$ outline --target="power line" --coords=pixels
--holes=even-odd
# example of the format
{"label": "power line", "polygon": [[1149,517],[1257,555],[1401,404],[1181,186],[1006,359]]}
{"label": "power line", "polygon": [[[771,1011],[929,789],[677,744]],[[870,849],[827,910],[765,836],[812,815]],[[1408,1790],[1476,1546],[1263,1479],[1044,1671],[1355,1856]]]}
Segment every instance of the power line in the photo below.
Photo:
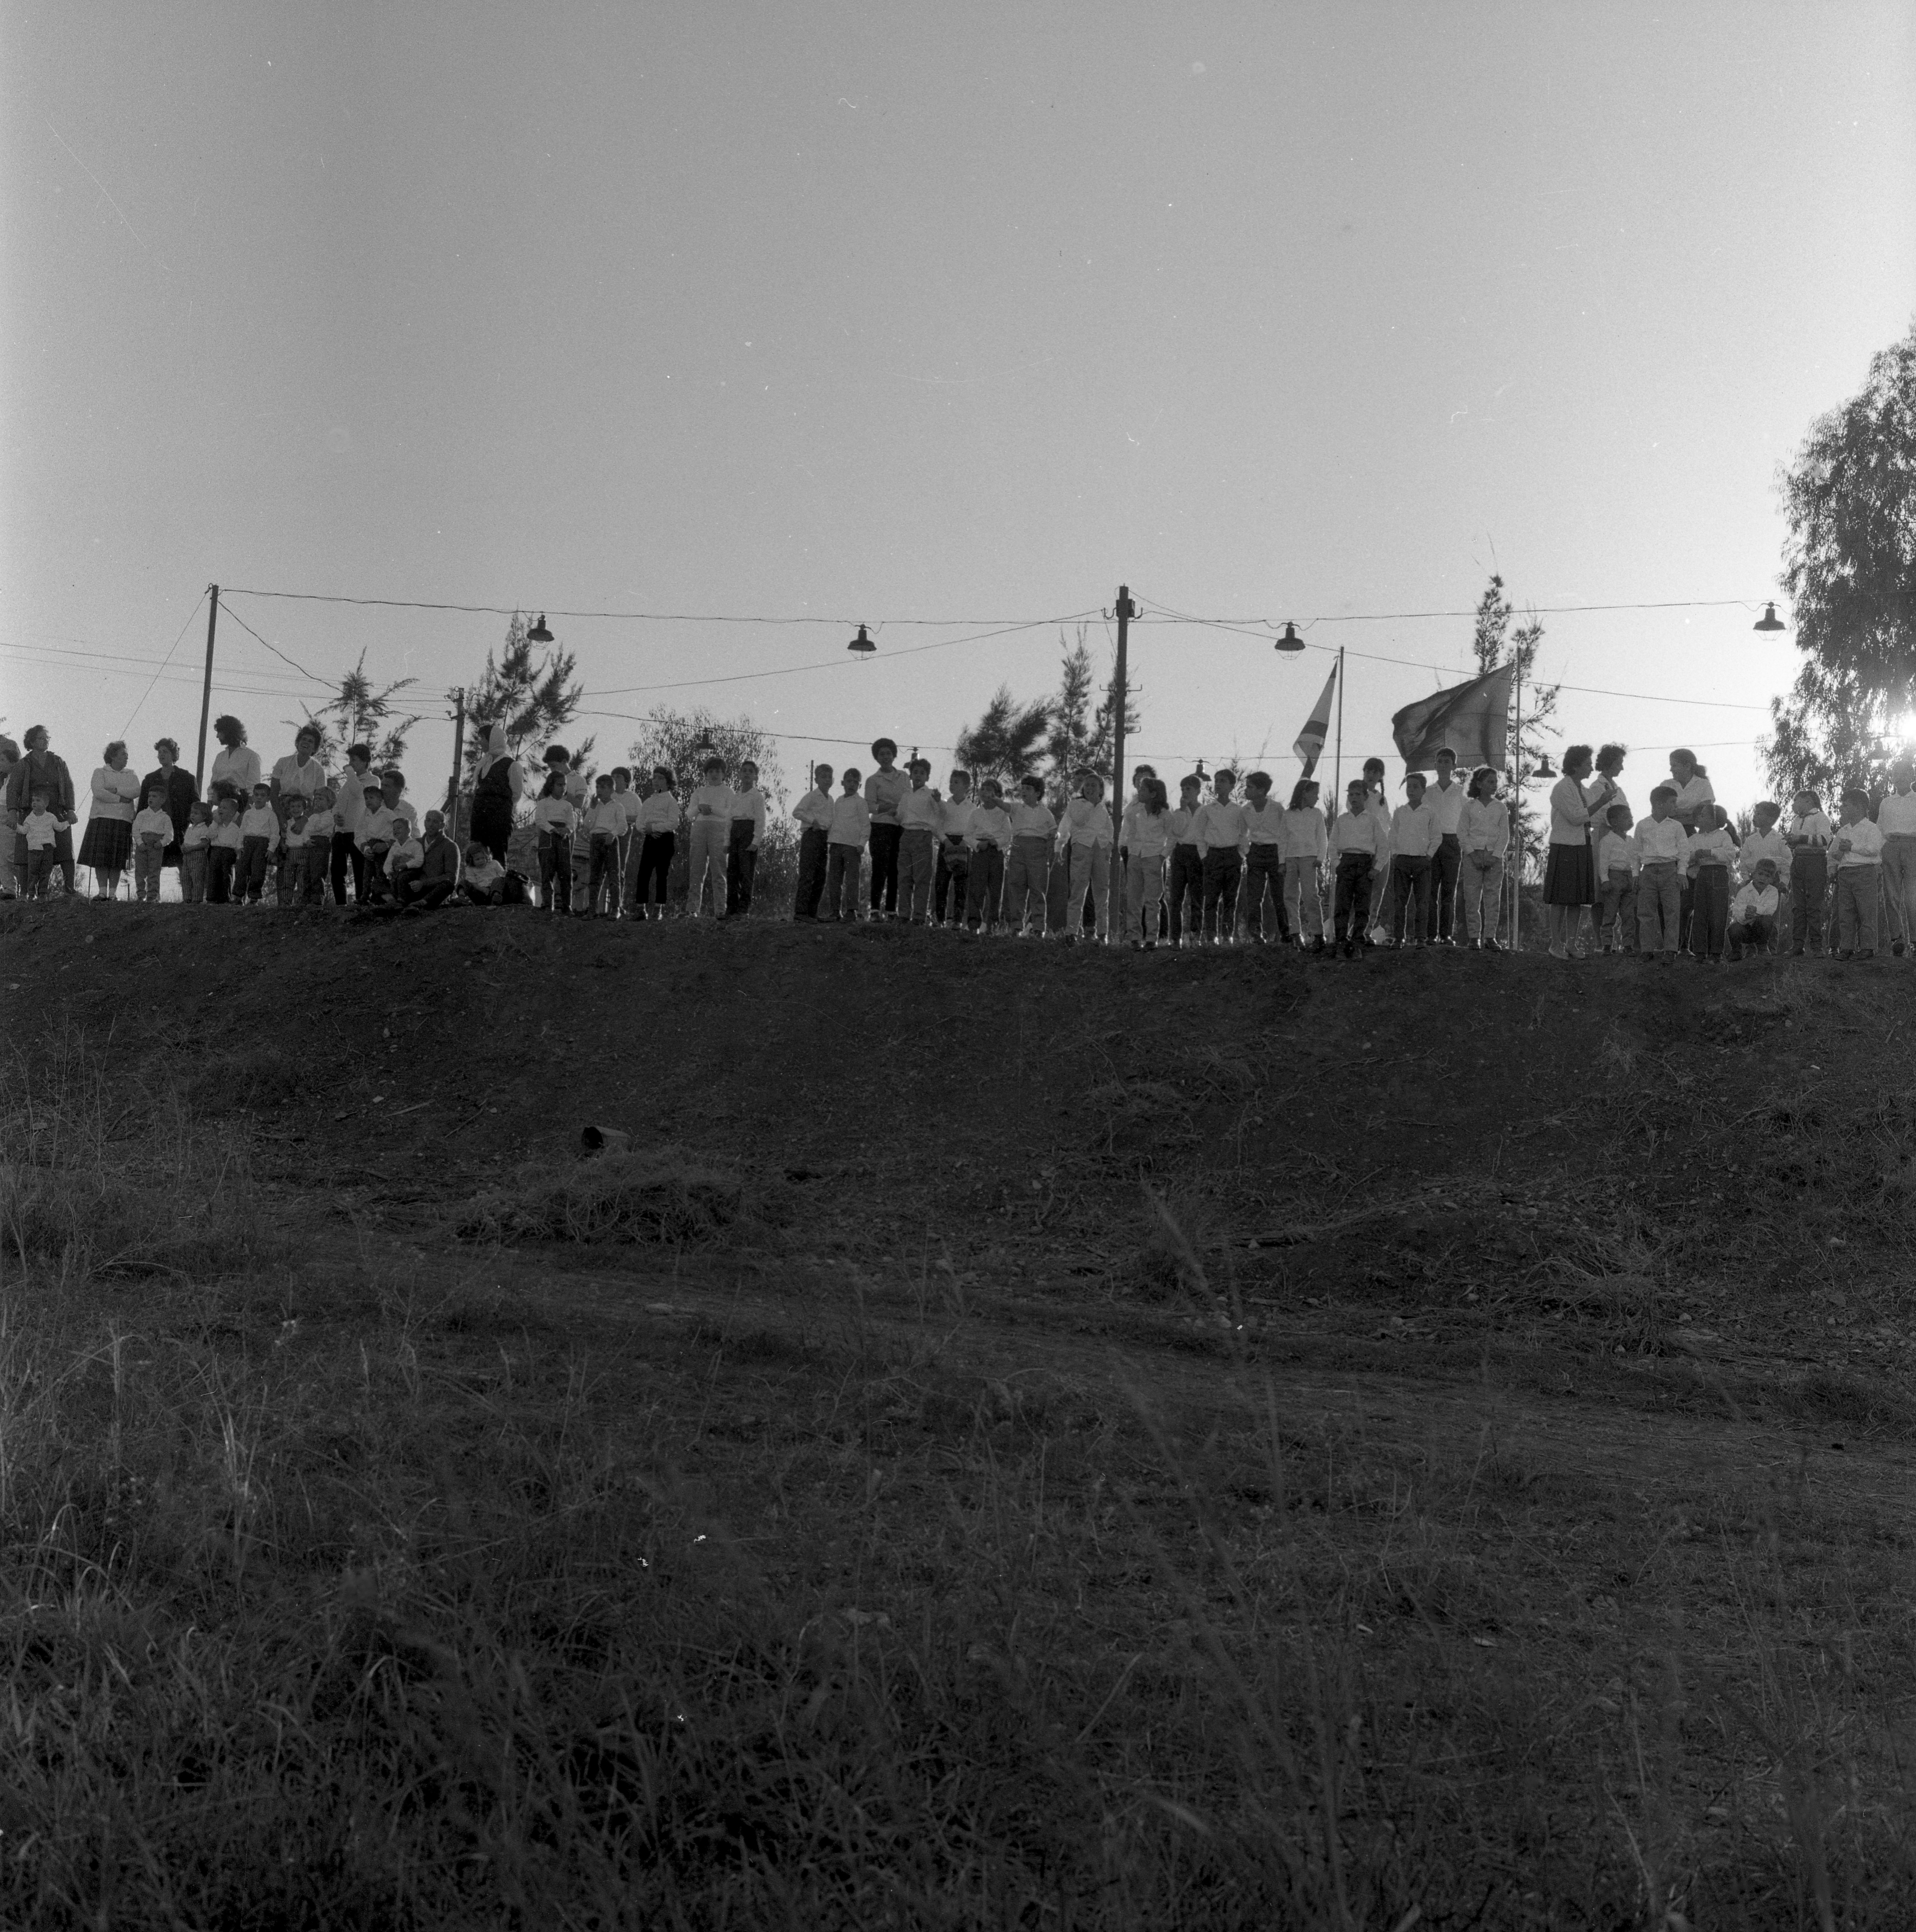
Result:
{"label": "power line", "polygon": [[311,682],[330,688],[331,681],[313,674],[265,638],[236,613],[229,610],[228,615],[244,631],[274,655]]}
{"label": "power line", "polygon": [[205,602],[208,592],[202,591],[185,622],[134,707],[118,736],[123,740],[176,651],[178,645],[194,621],[199,609]]}

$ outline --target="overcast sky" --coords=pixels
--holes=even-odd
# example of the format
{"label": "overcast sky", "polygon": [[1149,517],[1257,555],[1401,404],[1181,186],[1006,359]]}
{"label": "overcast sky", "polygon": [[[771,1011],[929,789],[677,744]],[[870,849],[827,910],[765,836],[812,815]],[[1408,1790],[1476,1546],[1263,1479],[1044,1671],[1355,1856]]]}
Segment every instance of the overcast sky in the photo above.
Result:
{"label": "overcast sky", "polygon": [[[372,598],[832,620],[819,626],[554,620],[579,659],[604,764],[635,728],[612,713],[704,703],[779,731],[786,781],[877,734],[943,748],[1001,681],[1034,696],[1056,680],[1057,625],[902,656],[939,638],[1108,607],[1118,586],[1177,612],[1306,624],[1313,646],[1349,646],[1345,760],[1389,748],[1388,716],[1468,662],[1468,620],[1331,623],[1347,614],[1467,610],[1495,567],[1520,604],[1747,599],[1729,608],[1549,616],[1543,672],[1565,682],[1693,703],[1566,693],[1566,735],[1644,747],[1633,773],[1693,743],[1737,803],[1761,794],[1752,743],[1796,653],[1750,628],[1780,568],[1775,468],[1916,310],[1916,15],[1908,4],[1285,6],[179,5],[4,5],[4,729],[46,721],[82,782],[109,737],[194,736],[206,583]],[[1133,634],[1144,756],[1261,758],[1278,776],[1330,662],[1231,632],[1146,622]],[[414,736],[415,794],[439,787],[451,750],[442,693],[475,676],[503,620],[234,596],[231,610],[310,673],[415,676],[430,719]],[[214,694],[270,759],[319,688],[222,617]],[[881,644],[867,662],[843,650],[858,619]]]}

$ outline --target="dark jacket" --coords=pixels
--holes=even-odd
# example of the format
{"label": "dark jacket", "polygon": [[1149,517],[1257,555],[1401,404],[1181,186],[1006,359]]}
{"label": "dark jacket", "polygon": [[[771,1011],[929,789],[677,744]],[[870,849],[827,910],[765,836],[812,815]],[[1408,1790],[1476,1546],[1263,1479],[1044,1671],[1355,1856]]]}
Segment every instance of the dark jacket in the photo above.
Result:
{"label": "dark jacket", "polygon": [[49,809],[70,820],[75,811],[75,797],[71,776],[62,758],[48,751],[25,752],[8,776],[5,794],[5,809],[21,815],[31,810],[31,795],[37,790],[45,790],[49,795]]}
{"label": "dark jacket", "polygon": [[181,856],[181,839],[189,821],[190,808],[199,796],[196,782],[193,775],[176,763],[169,775],[163,768],[157,768],[142,781],[141,802],[154,785],[161,785],[167,793],[166,808],[174,825],[174,836],[163,854],[162,866],[178,866]]}

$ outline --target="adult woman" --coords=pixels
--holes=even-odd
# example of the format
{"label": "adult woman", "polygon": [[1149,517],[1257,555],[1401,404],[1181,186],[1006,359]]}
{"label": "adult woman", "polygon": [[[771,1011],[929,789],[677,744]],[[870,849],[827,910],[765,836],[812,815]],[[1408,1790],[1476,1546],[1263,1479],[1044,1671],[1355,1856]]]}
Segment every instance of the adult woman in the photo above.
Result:
{"label": "adult woman", "polygon": [[261,781],[262,769],[259,757],[247,743],[245,728],[238,719],[228,714],[215,719],[214,730],[222,748],[212,761],[208,794],[209,802],[216,802],[223,796],[233,796],[243,808],[250,802],[253,788]]}
{"label": "adult woman", "polygon": [[[1672,782],[1678,787],[1678,798],[1671,813],[1690,835],[1714,826],[1714,792],[1705,770],[1689,748],[1680,747],[1669,753],[1669,766]],[[1694,897],[1694,881],[1687,866],[1679,867],[1681,882],[1677,943],[1680,948],[1687,949]]]}
{"label": "adult woman", "polygon": [[1570,746],[1563,754],[1562,772],[1550,794],[1551,823],[1543,890],[1549,921],[1549,951],[1556,958],[1584,958],[1583,947],[1576,942],[1583,909],[1595,903],[1595,871],[1588,829],[1594,811],[1600,811],[1607,796],[1608,786],[1599,788],[1594,798],[1587,800],[1583,785],[1592,772],[1592,750],[1588,744]]}
{"label": "adult woman", "polygon": [[[1628,801],[1618,781],[1628,752],[1626,746],[1607,742],[1596,752],[1594,765],[1597,779],[1607,788],[1600,798],[1593,794],[1588,800],[1591,812],[1589,837],[1593,855],[1594,879],[1600,890],[1603,882],[1602,868],[1596,864],[1596,857],[1609,827],[1606,814],[1619,804],[1628,808]],[[1633,895],[1626,896],[1619,904],[1620,932],[1628,938],[1625,950],[1633,950],[1636,927]]]}
{"label": "adult woman", "polygon": [[[296,732],[294,753],[275,760],[269,778],[272,805],[283,830],[294,800],[301,800],[309,807],[315,793],[327,784],[327,772],[319,754],[323,734],[318,726],[309,722]],[[274,883],[275,896],[281,904],[287,903],[286,874],[292,856],[283,844],[276,863]]]}
{"label": "adult woman", "polygon": [[[24,753],[9,774],[4,797],[10,822],[16,829],[31,806],[34,794],[43,790],[47,794],[49,809],[62,820],[53,848],[69,895],[76,892],[75,865],[70,828],[76,817],[73,782],[63,759],[50,752],[46,727],[36,724],[23,734]],[[24,879],[28,868],[25,832],[16,830],[15,857],[18,875]]]}
{"label": "adult woman", "polygon": [[470,837],[487,847],[495,862],[503,866],[512,826],[514,808],[526,787],[524,768],[508,753],[503,726],[495,722],[487,728],[476,764],[478,775],[473,791]]}
{"label": "adult woman", "polygon": [[179,866],[181,840],[187,824],[191,806],[199,798],[199,788],[193,776],[179,766],[178,743],[170,737],[161,737],[154,746],[160,765],[141,782],[142,798],[157,784],[166,793],[166,809],[173,824],[175,836],[163,852],[162,866]]}
{"label": "adult woman", "polygon": [[79,852],[79,862],[91,868],[99,888],[95,896],[111,901],[116,896],[120,877],[130,856],[132,822],[141,797],[139,778],[127,769],[127,754],[124,742],[115,740],[105,746],[103,766],[94,771],[91,779],[91,806],[88,823]]}

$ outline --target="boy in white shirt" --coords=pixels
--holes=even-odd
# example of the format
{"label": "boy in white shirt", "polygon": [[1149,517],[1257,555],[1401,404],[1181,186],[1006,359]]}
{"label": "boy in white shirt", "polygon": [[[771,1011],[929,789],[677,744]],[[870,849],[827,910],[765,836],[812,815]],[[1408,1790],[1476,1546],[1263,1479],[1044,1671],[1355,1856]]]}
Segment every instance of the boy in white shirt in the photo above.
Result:
{"label": "boy in white shirt", "polygon": [[961,928],[967,902],[970,859],[969,826],[975,806],[970,796],[970,774],[955,767],[948,779],[949,794],[942,805],[940,830],[935,855],[932,897],[932,924],[953,930]]}
{"label": "boy in white shirt", "polygon": [[296,793],[276,800],[276,808],[283,815],[279,838],[279,861],[276,869],[274,889],[277,903],[283,909],[295,904],[303,878],[307,848],[308,799]]}
{"label": "boy in white shirt", "polygon": [[196,800],[189,807],[188,823],[181,836],[181,881],[183,903],[205,904],[208,896],[208,858],[213,830],[212,812],[205,801]]}
{"label": "boy in white shirt", "polygon": [[1362,778],[1351,781],[1347,788],[1347,810],[1338,816],[1327,841],[1327,856],[1335,878],[1332,941],[1348,959],[1371,944],[1366,931],[1378,854],[1385,843],[1368,785]]}
{"label": "boy in white shirt", "polygon": [[739,788],[733,794],[726,860],[727,916],[741,917],[749,912],[757,858],[763,846],[768,803],[758,782],[758,769],[754,762],[745,759],[739,765]]}
{"label": "boy in white shirt", "polygon": [[1686,863],[1692,884],[1692,908],[1690,932],[1690,952],[1699,961],[1720,964],[1727,941],[1729,872],[1737,855],[1736,842],[1727,829],[1727,815],[1720,805],[1707,804],[1702,807],[1699,828],[1687,840]]}
{"label": "boy in white shirt", "polygon": [[1884,837],[1879,825],[1869,819],[1870,801],[1867,794],[1858,788],[1847,788],[1841,796],[1841,822],[1831,848],[1837,858],[1837,957],[1842,961],[1873,958],[1877,942],[1877,901],[1880,887]]}
{"label": "boy in white shirt", "polygon": [[1640,954],[1646,959],[1660,955],[1666,964],[1674,962],[1680,945],[1682,895],[1681,874],[1687,856],[1688,836],[1675,812],[1678,793],[1675,784],[1663,784],[1654,788],[1650,796],[1651,818],[1639,821],[1634,830],[1637,878],[1636,897]]}
{"label": "boy in white shirt", "polygon": [[1057,835],[1059,861],[1068,868],[1067,914],[1063,937],[1066,943],[1075,943],[1081,934],[1083,908],[1087,890],[1093,902],[1096,938],[1099,944],[1108,943],[1109,934],[1109,875],[1114,834],[1110,813],[1103,803],[1104,783],[1098,775],[1087,771],[1081,778],[1077,796],[1068,802]]}
{"label": "boy in white shirt", "polygon": [[1390,830],[1392,892],[1388,929],[1392,943],[1405,947],[1422,946],[1432,916],[1429,902],[1433,857],[1438,838],[1433,814],[1423,802],[1427,785],[1421,772],[1411,772],[1405,776],[1406,802],[1393,813]]}
{"label": "boy in white shirt", "polygon": [[927,919],[935,868],[935,849],[943,829],[942,802],[937,790],[929,786],[929,762],[919,757],[910,760],[906,768],[907,786],[892,807],[899,830],[897,845],[897,916],[910,927],[922,927]]}
{"label": "boy in white shirt", "polygon": [[1890,770],[1891,788],[1876,808],[1875,820],[1883,836],[1882,882],[1893,923],[1892,955],[1916,958],[1916,792],[1912,790],[1916,779],[1916,764],[1907,754],[1896,759]]}
{"label": "boy in white shirt", "polygon": [[571,911],[571,844],[577,813],[567,794],[565,768],[555,765],[550,771],[534,808],[533,821],[540,872],[540,892],[542,906],[550,914],[568,916]]}
{"label": "boy in white shirt", "polygon": [[717,917],[725,916],[725,869],[733,812],[733,794],[726,782],[724,760],[715,755],[707,758],[701,768],[702,782],[694,788],[686,805],[689,822],[691,867],[688,884],[687,913],[694,920],[705,916],[700,910],[706,889],[709,885],[712,914]]}
{"label": "boy in white shirt", "polygon": [[626,808],[616,797],[612,773],[600,773],[595,782],[594,796],[583,816],[589,847],[589,867],[586,908],[588,916],[616,917],[620,896],[620,842],[630,824]]}
{"label": "boy in white shirt", "polygon": [[966,830],[970,855],[965,917],[967,928],[975,932],[982,926],[988,935],[997,931],[1000,922],[1006,865],[1013,837],[1011,816],[1004,807],[1001,787],[996,779],[986,779],[981,788],[980,802],[970,810]]}
{"label": "boy in white shirt", "polygon": [[166,808],[166,788],[162,785],[148,788],[145,807],[134,816],[132,828],[135,895],[137,902],[155,903],[158,902],[162,857],[173,836],[172,819]]}
{"label": "boy in white shirt", "polygon": [[848,767],[842,776],[841,796],[834,802],[829,826],[823,910],[819,916],[820,922],[852,922],[857,916],[860,876],[864,849],[871,831],[871,810],[861,790],[861,774],[856,767]]}
{"label": "boy in white shirt", "polygon": [[306,854],[304,872],[300,883],[302,903],[316,904],[324,903],[337,820],[331,788],[322,785],[313,794],[311,804],[305,815]]}
{"label": "boy in white shirt", "polygon": [[1202,779],[1194,773],[1180,780],[1179,802],[1165,816],[1168,858],[1167,869],[1167,938],[1171,947],[1194,944],[1202,926],[1202,862],[1191,828],[1202,802]]}
{"label": "boy in white shirt", "polygon": [[58,849],[58,836],[65,820],[51,809],[52,793],[37,789],[31,794],[30,808],[20,820],[20,830],[26,844],[28,855],[26,896],[31,900],[46,900]]}
{"label": "boy in white shirt", "polygon": [[1597,842],[1597,868],[1599,894],[1596,934],[1603,954],[1631,951],[1636,924],[1634,898],[1635,850],[1630,838],[1634,822],[1627,804],[1612,804],[1604,814],[1605,828]]}
{"label": "boy in white shirt", "polygon": [[1284,810],[1271,800],[1271,776],[1261,770],[1250,773],[1246,779],[1244,868],[1239,916],[1246,938],[1252,943],[1264,944],[1264,905],[1267,894],[1274,905],[1276,916],[1276,941],[1288,944],[1292,933],[1285,906],[1282,842]]}
{"label": "boy in white shirt", "polygon": [[638,830],[640,849],[634,903],[635,916],[661,921],[667,916],[669,879],[682,813],[676,792],[676,778],[672,769],[661,766],[654,768],[649,790],[640,805]]}
{"label": "boy in white shirt", "polygon": [[1214,775],[1214,796],[1195,813],[1190,830],[1202,866],[1203,892],[1199,942],[1228,945],[1234,939],[1236,905],[1242,873],[1242,854],[1247,834],[1243,808],[1231,801],[1237,774],[1227,767]]}
{"label": "boy in white shirt", "polygon": [[1057,831],[1057,818],[1043,802],[1044,784],[1033,775],[1020,781],[1018,800],[1006,807],[1013,837],[1006,868],[1004,920],[1019,939],[1028,936],[1030,903],[1035,897],[1038,934],[1044,930],[1052,839]]}
{"label": "boy in white shirt", "polygon": [[251,801],[240,818],[241,843],[237,891],[249,906],[261,903],[269,860],[281,836],[278,817],[273,807],[271,787],[264,780],[253,786]]}
{"label": "boy in white shirt", "polygon": [[1786,837],[1790,853],[1790,924],[1792,956],[1803,956],[1807,943],[1819,952],[1824,950],[1829,890],[1828,850],[1834,837],[1834,828],[1821,808],[1819,795],[1813,790],[1805,788],[1795,794],[1793,818]]}
{"label": "boy in white shirt", "polygon": [[794,916],[798,920],[815,920],[825,882],[833,806],[831,791],[834,772],[828,764],[813,766],[811,788],[799,800],[793,813],[801,829]]}
{"label": "boy in white shirt", "polygon": [[1775,862],[1768,856],[1758,860],[1751,878],[1740,887],[1732,902],[1728,930],[1729,956],[1732,962],[1742,959],[1746,946],[1760,954],[1769,951],[1775,940],[1778,928],[1780,897]]}
{"label": "boy in white shirt", "polygon": [[640,842],[637,834],[643,802],[633,787],[633,775],[630,769],[620,765],[612,769],[613,799],[620,814],[620,824],[617,842],[616,878],[614,896],[619,915],[630,917],[632,885],[638,862]]}
{"label": "boy in white shirt", "polygon": [[239,808],[230,791],[222,794],[218,800],[208,842],[208,869],[206,898],[208,903],[223,904],[233,903],[232,886],[241,848]]}
{"label": "boy in white shirt", "polygon": [[401,820],[396,824],[393,840],[388,848],[382,869],[389,890],[396,886],[402,874],[419,866],[423,860],[423,846],[410,821]]}
{"label": "boy in white shirt", "polygon": [[1426,792],[1426,805],[1431,812],[1438,841],[1432,854],[1431,902],[1426,938],[1447,944],[1458,942],[1456,902],[1461,864],[1460,826],[1467,788],[1456,777],[1456,753],[1447,746],[1435,752],[1435,781]]}

